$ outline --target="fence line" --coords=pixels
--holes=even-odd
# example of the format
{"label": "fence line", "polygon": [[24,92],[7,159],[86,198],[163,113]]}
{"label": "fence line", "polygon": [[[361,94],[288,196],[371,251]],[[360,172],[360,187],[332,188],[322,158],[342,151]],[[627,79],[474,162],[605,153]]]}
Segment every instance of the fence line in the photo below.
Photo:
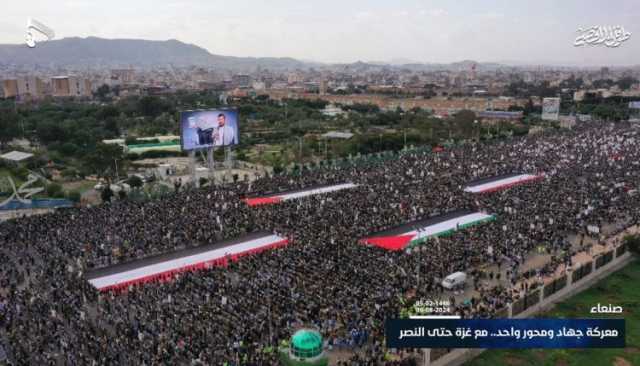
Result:
{"label": "fence line", "polygon": [[[509,318],[527,318],[548,308],[555,303],[574,295],[588,288],[596,282],[628,264],[633,258],[627,249],[626,244],[617,247],[600,255],[593,260],[585,263],[571,271],[567,271],[549,283],[537,288],[512,304],[503,309],[498,310],[497,314],[505,315]],[[440,349],[431,350],[431,362],[426,364],[433,366],[456,366],[461,365],[482,353],[486,349],[454,349],[450,352]]]}

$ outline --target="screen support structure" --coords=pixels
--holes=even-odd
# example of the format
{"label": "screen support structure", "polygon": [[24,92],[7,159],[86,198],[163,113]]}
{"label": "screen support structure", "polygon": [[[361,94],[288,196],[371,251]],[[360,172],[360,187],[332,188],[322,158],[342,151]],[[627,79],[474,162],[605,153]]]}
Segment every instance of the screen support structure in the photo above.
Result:
{"label": "screen support structure", "polygon": [[[208,169],[208,176],[210,180],[212,185],[215,184],[215,164],[214,155],[215,147],[210,147],[206,149],[206,158],[205,155],[204,150],[199,150],[203,161]],[[197,164],[198,166],[197,157],[197,153],[194,149],[189,152],[189,169],[191,177],[191,181],[194,187],[199,187],[200,183],[199,178],[197,172]]]}
{"label": "screen support structure", "polygon": [[[206,149],[206,158],[205,155],[204,150],[199,150],[203,161],[208,169],[208,176],[212,185],[216,184],[215,168],[216,164],[214,155],[215,153],[216,147],[210,147]],[[194,149],[189,152],[189,171],[191,176],[191,180],[195,187],[199,187],[200,184],[197,172],[197,153]],[[234,159],[234,154],[230,146],[226,146],[224,149],[224,161],[223,163],[225,176],[230,174],[233,167]]]}
{"label": "screen support structure", "polygon": [[216,184],[215,183],[215,161],[214,156],[215,148],[210,146],[207,150],[207,165],[209,174],[209,178],[212,185]]}
{"label": "screen support structure", "polygon": [[226,148],[225,146],[225,159],[224,163],[225,169],[226,170],[225,175],[229,176],[232,170],[233,166],[233,159],[234,155],[231,146],[227,146]]}
{"label": "screen support structure", "polygon": [[189,169],[191,177],[191,182],[195,188],[196,186],[197,188],[198,184],[196,170],[196,151],[194,150],[190,150],[189,153]]}

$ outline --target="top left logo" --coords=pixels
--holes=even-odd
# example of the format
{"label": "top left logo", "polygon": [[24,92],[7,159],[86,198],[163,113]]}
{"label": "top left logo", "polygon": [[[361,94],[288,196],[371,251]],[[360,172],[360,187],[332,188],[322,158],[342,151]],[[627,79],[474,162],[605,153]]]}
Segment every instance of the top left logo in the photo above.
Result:
{"label": "top left logo", "polygon": [[37,42],[47,41],[52,39],[55,37],[55,33],[52,29],[40,22],[34,19],[29,18],[27,24],[26,43],[28,47],[33,48],[35,47]]}

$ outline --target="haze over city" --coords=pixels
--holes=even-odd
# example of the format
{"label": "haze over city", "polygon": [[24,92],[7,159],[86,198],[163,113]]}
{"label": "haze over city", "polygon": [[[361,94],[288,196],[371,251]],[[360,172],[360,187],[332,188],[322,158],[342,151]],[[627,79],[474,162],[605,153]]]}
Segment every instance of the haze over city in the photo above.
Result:
{"label": "haze over city", "polygon": [[[611,3],[589,0],[518,2],[504,0],[476,1],[342,1],[306,2],[283,0],[266,2],[246,1],[172,1],[160,3],[146,0],[134,2],[118,0],[107,2],[74,0],[61,2],[14,2],[4,8],[0,28],[0,43],[24,43],[27,18],[32,17],[55,29],[56,38],[94,36],[98,37],[160,40],[175,39],[203,47],[212,53],[222,55],[266,57],[293,57],[301,60],[334,63],[345,63],[359,61],[399,63],[453,62],[468,59],[484,62],[498,62],[518,65],[537,64],[577,66],[617,65],[635,65],[640,55],[640,46],[636,39],[636,21],[640,16],[636,1],[626,0]],[[619,47],[573,47],[577,29],[597,25],[621,25],[632,37]]]}

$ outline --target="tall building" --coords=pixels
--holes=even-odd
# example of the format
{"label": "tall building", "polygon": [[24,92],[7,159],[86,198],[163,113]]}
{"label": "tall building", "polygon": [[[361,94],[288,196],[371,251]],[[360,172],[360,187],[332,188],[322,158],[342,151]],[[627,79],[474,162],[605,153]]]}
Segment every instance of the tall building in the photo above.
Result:
{"label": "tall building", "polygon": [[328,84],[327,80],[324,79],[320,81],[319,86],[319,94],[322,95],[326,95],[327,93],[328,88]]}
{"label": "tall building", "polygon": [[19,77],[15,79],[11,79],[3,80],[3,89],[5,98],[15,97],[21,99],[37,99],[44,96],[45,85],[39,78],[31,76],[26,77]]}
{"label": "tall building", "polygon": [[66,97],[71,96],[70,92],[69,77],[67,76],[56,76],[51,78],[52,92],[54,97]]}
{"label": "tall building", "polygon": [[3,88],[4,96],[5,98],[9,98],[16,97],[18,94],[18,87],[17,80],[15,79],[5,79],[7,80],[3,80]]}
{"label": "tall building", "polygon": [[43,81],[37,77],[22,77],[17,79],[18,89],[18,95],[22,98],[38,99],[44,97],[44,92],[45,86]]}
{"label": "tall building", "polygon": [[245,74],[237,74],[232,76],[232,82],[233,86],[242,88],[245,87],[249,87],[251,79],[249,75]]}
{"label": "tall building", "polygon": [[80,77],[74,76],[57,76],[52,78],[52,82],[53,96],[58,97],[76,97],[91,96],[91,85],[89,80]]}
{"label": "tall building", "polygon": [[75,77],[70,77],[70,91],[73,96],[92,96],[91,84],[89,80],[84,78],[77,77],[73,76]]}
{"label": "tall building", "polygon": [[134,81],[134,70],[132,69],[115,69],[111,70],[111,82],[114,84],[132,84]]}
{"label": "tall building", "polygon": [[304,78],[302,74],[298,73],[290,73],[287,78],[288,84],[291,85],[299,83],[302,83],[304,80]]}

